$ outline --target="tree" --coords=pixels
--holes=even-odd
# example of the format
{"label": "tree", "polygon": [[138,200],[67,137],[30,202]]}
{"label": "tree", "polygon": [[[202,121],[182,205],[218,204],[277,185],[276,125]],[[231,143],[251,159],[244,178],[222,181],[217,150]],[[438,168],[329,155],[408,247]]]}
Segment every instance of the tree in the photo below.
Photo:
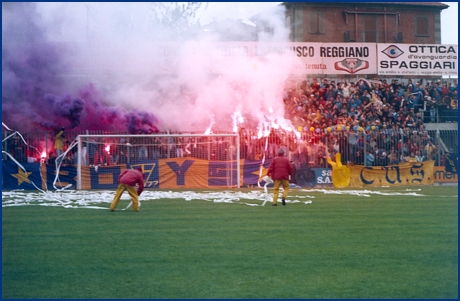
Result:
{"label": "tree", "polygon": [[[182,35],[186,33],[192,33],[201,26],[199,19],[197,19],[197,12],[202,6],[203,2],[176,2],[170,3],[160,2],[152,3],[152,16],[155,29],[161,30],[168,35]],[[204,9],[206,9],[208,5],[206,2]]]}

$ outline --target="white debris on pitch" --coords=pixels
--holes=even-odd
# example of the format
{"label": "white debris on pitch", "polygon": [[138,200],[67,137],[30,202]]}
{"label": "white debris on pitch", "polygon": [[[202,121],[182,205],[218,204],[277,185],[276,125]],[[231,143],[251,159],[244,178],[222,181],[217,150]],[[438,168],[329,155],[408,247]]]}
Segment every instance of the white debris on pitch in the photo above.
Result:
{"label": "white debris on pitch", "polygon": [[[109,205],[112,201],[115,194],[115,190],[107,191],[90,191],[78,190],[35,192],[26,192],[19,190],[2,192],[2,207],[23,206],[33,205],[37,206],[57,206],[65,208],[109,209]],[[240,204],[251,206],[263,206],[268,202],[273,202],[273,193],[265,193],[263,190],[247,192],[228,190],[226,191],[179,191],[175,192],[171,191],[144,191],[139,198],[139,202],[172,199],[182,199],[186,201],[192,201],[199,200],[217,203]],[[389,196],[394,195],[415,196],[419,197],[424,195],[413,191],[422,191],[419,189],[406,189],[406,191],[387,191],[353,190],[301,189],[300,191],[311,193],[313,192],[327,194],[343,194],[354,195],[362,197],[369,197],[373,194]],[[291,204],[302,203],[307,205],[312,203],[312,199],[316,196],[306,195],[300,195],[296,194],[287,199],[286,203]],[[126,192],[122,197],[121,201],[131,201],[129,196]],[[308,199],[305,201],[300,201],[297,199]]]}

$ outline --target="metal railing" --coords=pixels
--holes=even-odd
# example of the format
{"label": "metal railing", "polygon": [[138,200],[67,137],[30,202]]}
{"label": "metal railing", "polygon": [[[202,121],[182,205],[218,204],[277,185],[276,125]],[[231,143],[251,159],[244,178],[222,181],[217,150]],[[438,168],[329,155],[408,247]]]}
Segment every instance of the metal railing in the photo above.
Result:
{"label": "metal railing", "polygon": [[[241,159],[258,160],[269,159],[275,157],[280,147],[284,148],[288,157],[300,168],[304,166],[328,168],[327,156],[334,158],[337,151],[342,154],[342,163],[365,164],[365,154],[370,150],[379,156],[374,165],[387,164],[385,160],[378,161],[385,151],[387,157],[394,151],[395,163],[403,162],[418,151],[425,160],[429,158],[435,160],[435,165],[443,166],[443,156],[448,152],[458,152],[458,130],[431,130],[420,132],[409,129],[381,129],[373,128],[365,129],[334,126],[326,129],[305,129],[301,132],[288,132],[280,130],[273,130],[268,137],[259,137],[257,132],[245,129],[240,130],[240,146],[238,150],[233,150],[231,157],[235,157],[235,152],[239,152]],[[54,134],[50,132],[33,132],[21,134],[27,143],[13,137],[3,141],[3,149],[10,153],[20,162],[33,162],[47,159],[54,151]],[[183,156],[193,156],[184,149],[187,143],[175,144],[166,139],[163,143],[168,151],[153,158],[155,153],[153,149],[148,151],[146,159],[175,158],[179,152]],[[78,135],[98,135],[116,134],[130,136],[126,133],[110,133],[99,131],[66,131],[67,146],[73,142]],[[216,155],[208,154],[202,158],[208,160],[225,160],[229,156],[222,157],[217,150]],[[219,149],[218,141],[210,140],[206,141],[207,149]],[[132,152],[138,154],[142,143],[132,142]],[[430,141],[434,147],[427,147]],[[8,133],[3,132],[4,140]],[[7,161],[8,157],[4,155],[3,159]],[[181,134],[179,133],[163,133],[167,134]],[[171,151],[172,144],[175,152]],[[202,133],[187,133],[191,134],[204,134]]]}

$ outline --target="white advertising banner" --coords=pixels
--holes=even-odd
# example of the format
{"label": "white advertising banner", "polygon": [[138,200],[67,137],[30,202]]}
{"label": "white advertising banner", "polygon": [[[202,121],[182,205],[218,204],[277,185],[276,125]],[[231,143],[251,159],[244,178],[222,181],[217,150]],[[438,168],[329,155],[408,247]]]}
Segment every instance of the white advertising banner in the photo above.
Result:
{"label": "white advertising banner", "polygon": [[[157,60],[157,72],[173,74],[182,69],[178,65],[182,65],[186,62],[196,62],[193,68],[200,68],[219,75],[221,69],[230,66],[242,66],[262,64],[268,60],[272,62],[278,61],[279,65],[290,66],[295,65],[294,72],[303,75],[390,75],[429,76],[458,75],[457,45],[443,44],[389,44],[367,43],[317,43],[295,42],[278,43],[274,42],[186,42],[182,43],[168,43],[158,44],[155,53]],[[184,64],[188,67],[193,67],[189,64]]]}
{"label": "white advertising banner", "polygon": [[296,73],[310,75],[352,75],[377,74],[376,43],[314,43],[292,42],[286,43],[264,42],[219,42],[210,44],[196,43],[185,43],[181,45],[170,43],[160,44],[157,55],[164,57],[159,60],[162,65],[161,70],[166,71],[174,65],[171,60],[185,52],[190,58],[205,57],[212,69],[216,70],[220,64],[226,64],[236,59],[240,59],[245,57],[249,58],[252,64],[255,58],[263,62],[267,57],[292,58],[296,60]]}
{"label": "white advertising banner", "polygon": [[377,44],[378,70],[378,75],[406,75],[429,76],[458,75],[457,45],[441,44]]}
{"label": "white advertising banner", "polygon": [[332,43],[309,43],[293,42],[284,44],[268,43],[254,43],[253,47],[255,47],[254,55],[258,57],[262,57],[272,53],[276,53],[280,55],[291,56],[295,57],[299,61],[299,66],[296,72],[309,75],[335,75],[376,74],[377,70],[376,63],[376,43],[346,43],[342,44]]}

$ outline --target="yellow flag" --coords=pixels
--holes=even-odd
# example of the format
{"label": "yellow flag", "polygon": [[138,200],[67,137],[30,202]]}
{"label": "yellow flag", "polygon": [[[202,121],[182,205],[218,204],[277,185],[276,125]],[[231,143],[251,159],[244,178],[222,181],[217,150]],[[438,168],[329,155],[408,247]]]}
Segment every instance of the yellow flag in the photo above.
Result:
{"label": "yellow flag", "polygon": [[332,167],[332,172],[331,179],[332,177],[333,186],[337,188],[345,188],[349,186],[350,182],[350,174],[351,174],[350,170],[346,165],[342,165],[341,160],[341,154],[337,152],[336,157],[336,162],[332,161],[333,160],[329,157],[328,156],[327,161]]}

